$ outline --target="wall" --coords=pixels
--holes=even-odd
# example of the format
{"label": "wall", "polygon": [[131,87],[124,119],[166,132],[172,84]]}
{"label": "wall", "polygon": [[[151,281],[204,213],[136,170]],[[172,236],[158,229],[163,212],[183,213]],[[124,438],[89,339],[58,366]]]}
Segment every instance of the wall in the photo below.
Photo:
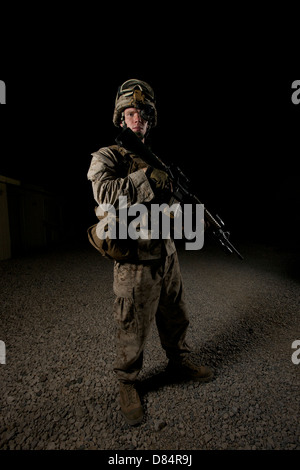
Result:
{"label": "wall", "polygon": [[7,259],[13,256],[30,252],[37,249],[48,247],[60,241],[63,233],[63,224],[61,207],[55,195],[47,191],[40,187],[35,186],[23,185],[19,181],[0,176],[0,259]]}

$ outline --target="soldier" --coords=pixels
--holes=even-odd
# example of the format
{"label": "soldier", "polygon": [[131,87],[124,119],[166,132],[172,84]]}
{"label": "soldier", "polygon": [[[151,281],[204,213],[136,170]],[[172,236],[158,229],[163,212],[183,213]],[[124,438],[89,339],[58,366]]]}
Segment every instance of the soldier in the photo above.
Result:
{"label": "soldier", "polygon": [[[114,259],[114,292],[116,296],[113,308],[114,317],[117,323],[117,353],[114,368],[120,387],[120,408],[125,419],[131,426],[141,422],[143,418],[143,410],[135,383],[143,362],[143,352],[151,324],[155,318],[161,343],[169,360],[167,368],[169,372],[175,371],[185,378],[200,381],[209,381],[212,377],[212,371],[205,366],[197,366],[190,359],[190,349],[185,341],[189,320],[184,299],[182,279],[176,250],[173,239],[151,239],[139,238],[135,240],[105,240],[101,235],[104,229],[102,204],[111,204],[118,212],[119,196],[126,196],[128,205],[144,204],[150,207],[151,203],[164,200],[167,196],[170,185],[167,174],[162,171],[149,167],[136,155],[131,154],[123,147],[115,145],[102,148],[94,153],[88,173],[88,178],[92,183],[94,197],[99,206],[96,212],[100,221],[94,226],[90,236],[91,241],[105,256]],[[149,132],[157,123],[157,113],[154,92],[146,82],[132,79],[122,84],[117,93],[113,118],[115,126],[124,128],[128,127],[144,142]]]}

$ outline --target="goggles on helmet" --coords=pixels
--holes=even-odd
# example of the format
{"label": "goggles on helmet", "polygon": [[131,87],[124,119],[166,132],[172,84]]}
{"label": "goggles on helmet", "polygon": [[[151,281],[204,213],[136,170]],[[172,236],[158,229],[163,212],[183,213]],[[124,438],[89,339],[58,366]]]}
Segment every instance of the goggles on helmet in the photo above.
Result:
{"label": "goggles on helmet", "polygon": [[117,95],[117,100],[120,96],[124,96],[128,97],[132,96],[138,100],[140,100],[144,102],[145,98],[151,101],[155,102],[155,98],[154,93],[152,89],[146,82],[142,82],[142,86],[139,81],[134,79],[132,79],[125,82],[119,87]]}

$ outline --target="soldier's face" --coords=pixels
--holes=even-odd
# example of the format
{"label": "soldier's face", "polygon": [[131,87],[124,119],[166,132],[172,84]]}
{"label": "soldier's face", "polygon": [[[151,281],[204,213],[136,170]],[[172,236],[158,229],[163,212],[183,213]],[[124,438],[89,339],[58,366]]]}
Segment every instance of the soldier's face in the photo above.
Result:
{"label": "soldier's face", "polygon": [[[142,139],[143,139],[146,133],[148,126],[148,122],[141,117],[139,112],[141,111],[136,108],[128,108],[124,111],[125,121],[126,125],[135,133]],[[122,123],[121,126],[123,127]]]}

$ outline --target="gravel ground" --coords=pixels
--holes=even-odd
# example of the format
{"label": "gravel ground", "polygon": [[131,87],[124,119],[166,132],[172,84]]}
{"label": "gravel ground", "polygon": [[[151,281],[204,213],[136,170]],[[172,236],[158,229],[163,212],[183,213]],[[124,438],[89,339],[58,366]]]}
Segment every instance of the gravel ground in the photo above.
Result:
{"label": "gravel ground", "polygon": [[112,265],[89,246],[40,254],[0,262],[1,310],[0,339],[6,343],[6,364],[0,364],[1,393],[0,400],[0,449],[45,450],[101,449],[128,450],[140,449],[159,450],[220,450],[224,449],[277,450],[300,449],[299,405],[300,367],[291,361],[293,340],[300,339],[299,295],[299,277],[294,267],[299,268],[292,249],[284,252],[280,248],[245,244],[239,247],[245,256],[243,263],[235,257],[228,257],[216,248],[209,246],[199,252],[186,252],[180,249],[179,255],[191,320],[188,341],[195,351],[194,359],[215,369],[215,379],[208,384],[167,382],[164,372],[167,361],[159,342],[157,331],[154,325],[146,348],[143,370],[140,375],[139,385],[146,416],[140,426],[131,428],[123,420],[119,412],[117,384],[111,366],[114,359],[114,341],[115,327],[111,314],[114,297],[112,286]]}

